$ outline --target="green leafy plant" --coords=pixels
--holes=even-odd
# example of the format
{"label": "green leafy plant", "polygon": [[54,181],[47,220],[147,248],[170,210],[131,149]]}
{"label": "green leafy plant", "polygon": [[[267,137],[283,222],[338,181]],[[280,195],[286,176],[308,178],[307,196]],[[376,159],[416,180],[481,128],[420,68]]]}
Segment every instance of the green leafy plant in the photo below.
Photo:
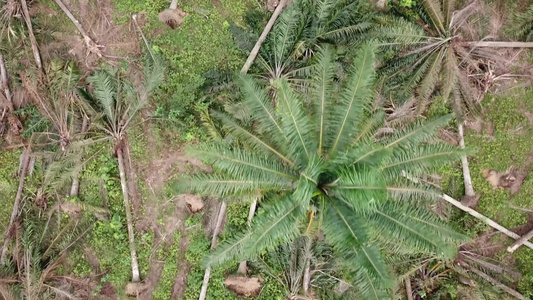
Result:
{"label": "green leafy plant", "polygon": [[[374,74],[373,70],[375,46],[366,43],[359,52],[351,69],[349,79],[341,87],[336,87],[333,78],[333,50],[327,46],[318,55],[318,63],[314,66],[310,89],[301,95],[294,91],[284,79],[274,81],[276,99],[270,99],[266,90],[262,89],[248,75],[240,74],[238,80],[253,126],[250,130],[223,113],[212,112],[234,136],[247,140],[251,146],[242,149],[219,142],[196,147],[190,153],[213,165],[217,172],[210,174],[200,174],[181,181],[183,188],[219,196],[234,195],[263,191],[268,199],[260,209],[265,212],[255,218],[250,230],[236,235],[220,246],[206,258],[206,265],[216,266],[231,260],[256,257],[264,250],[289,241],[307,232],[317,222],[345,268],[351,272],[355,287],[366,299],[387,298],[386,291],[392,289],[393,281],[382,255],[382,249],[394,250],[403,247],[415,253],[432,253],[449,259],[456,254],[456,242],[465,238],[447,227],[425,209],[423,203],[436,195],[430,188],[410,182],[404,175],[417,176],[445,162],[459,158],[464,153],[447,144],[425,142],[434,135],[435,131],[451,119],[447,116],[422,124],[417,123],[393,134],[374,140],[376,131],[383,123],[383,113],[372,109]],[[302,105],[302,99],[312,99],[312,108],[308,109]],[[277,104],[274,110],[272,100]]]}

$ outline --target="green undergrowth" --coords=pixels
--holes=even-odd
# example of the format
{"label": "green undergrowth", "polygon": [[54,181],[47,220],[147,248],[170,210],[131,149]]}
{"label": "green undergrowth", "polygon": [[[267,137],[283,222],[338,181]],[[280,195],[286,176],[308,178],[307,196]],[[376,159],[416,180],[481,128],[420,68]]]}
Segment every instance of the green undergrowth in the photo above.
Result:
{"label": "green undergrowth", "polygon": [[157,283],[157,287],[153,294],[153,299],[170,299],[171,295],[172,289],[177,271],[178,271],[177,267],[178,261],[179,247],[180,233],[176,233],[174,236],[174,243],[167,249],[161,247],[157,253],[158,260],[165,261],[165,262],[159,282]]}
{"label": "green undergrowth", "polygon": [[[485,124],[481,133],[473,130],[467,130],[465,134],[466,145],[477,148],[477,154],[469,159],[469,166],[475,191],[482,194],[477,211],[496,221],[505,227],[510,228],[527,224],[528,213],[512,208],[511,206],[529,208],[533,207],[533,180],[530,173],[517,194],[511,197],[508,190],[500,189],[493,190],[480,171],[486,169],[492,169],[500,171],[506,171],[512,166],[521,169],[533,147],[533,128],[525,115],[533,110],[533,92],[530,88],[525,91],[517,91],[512,94],[504,96],[486,96],[483,101],[484,117]],[[527,296],[533,296],[533,268],[530,267],[533,260],[533,250],[522,247],[511,256],[516,260],[519,269],[523,276],[519,283],[519,290]],[[481,233],[484,224],[469,220],[469,232],[474,235],[477,228]],[[492,125],[495,131],[490,135]]]}
{"label": "green undergrowth", "polygon": [[3,204],[0,208],[0,231],[4,232],[9,223],[14,201],[10,200],[15,198],[17,192],[18,182],[18,177],[14,177],[18,168],[21,151],[0,151],[0,198],[4,199]]}

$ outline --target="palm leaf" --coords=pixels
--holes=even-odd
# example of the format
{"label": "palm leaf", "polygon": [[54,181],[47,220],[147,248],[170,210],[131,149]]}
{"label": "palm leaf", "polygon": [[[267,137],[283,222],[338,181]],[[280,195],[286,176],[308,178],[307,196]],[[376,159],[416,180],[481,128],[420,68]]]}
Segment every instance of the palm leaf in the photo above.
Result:
{"label": "palm leaf", "polygon": [[350,130],[358,120],[365,110],[367,110],[372,98],[372,92],[371,88],[374,80],[374,71],[373,67],[376,48],[371,44],[364,44],[358,53],[353,65],[350,78],[345,88],[341,93],[341,98],[338,104],[332,112],[332,131],[333,135],[330,144],[330,155],[334,155],[335,151],[344,151],[346,146],[349,145]]}
{"label": "palm leaf", "polygon": [[333,51],[331,47],[325,47],[318,53],[317,58],[318,62],[316,65],[314,72],[314,91],[316,100],[314,101],[315,105],[315,113],[318,119],[318,139],[319,141],[317,153],[321,156],[324,142],[324,136],[326,133],[326,126],[330,123],[326,109],[331,105],[331,93],[333,85]]}

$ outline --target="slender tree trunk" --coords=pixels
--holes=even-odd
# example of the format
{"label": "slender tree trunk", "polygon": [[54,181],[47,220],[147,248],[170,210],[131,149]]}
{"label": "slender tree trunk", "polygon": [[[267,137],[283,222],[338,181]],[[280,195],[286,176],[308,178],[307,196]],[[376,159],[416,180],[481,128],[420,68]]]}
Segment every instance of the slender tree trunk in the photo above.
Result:
{"label": "slender tree trunk", "polygon": [[[227,206],[226,202],[225,201],[221,204],[217,217],[216,225],[213,234],[211,242],[211,250],[217,247],[217,237],[220,231],[224,217],[226,212]],[[205,271],[204,278],[200,293],[199,300],[204,300],[206,299],[208,283],[209,283],[211,268],[212,267],[208,266]]]}
{"label": "slender tree trunk", "polygon": [[[79,177],[81,172],[81,166],[78,170],[78,166],[77,165],[73,173],[73,179],[70,192],[70,196],[73,197],[78,196],[79,191],[80,179]],[[84,133],[87,131],[88,125],[88,118],[83,116],[81,132],[79,133]],[[81,165],[81,160],[79,163]]]}
{"label": "slender tree trunk", "polygon": [[42,62],[37,42],[33,32],[31,21],[29,14],[29,13],[26,0],[20,0],[21,3],[23,14],[24,19],[27,26],[29,36],[32,48],[33,55],[38,69],[42,74],[43,71],[42,66]]}
{"label": "slender tree trunk", "polygon": [[479,47],[500,48],[533,48],[533,42],[512,42],[492,41],[475,41],[470,42],[463,42],[463,45],[470,47]]}
{"label": "slender tree trunk", "polygon": [[[465,191],[465,195],[469,197],[474,197],[475,193],[473,188],[468,162],[466,155],[465,155],[461,157],[461,159],[463,172]],[[463,149],[465,148],[463,123],[458,128],[460,139],[460,148]]]}
{"label": "slender tree trunk", "polygon": [[512,245],[507,248],[507,251],[511,253],[512,253],[517,250],[520,246],[530,239],[533,238],[533,230],[531,230],[519,239],[515,241]]}
{"label": "slender tree trunk", "polygon": [[0,53],[0,77],[1,79],[4,92],[7,103],[4,104],[10,112],[14,112],[14,108],[8,80],[7,73],[4,60],[2,55]]}
{"label": "slender tree trunk", "polygon": [[262,44],[266,38],[268,34],[272,28],[276,20],[280,14],[283,8],[286,4],[288,0],[281,0],[267,24],[264,29],[261,35],[253,48],[240,72],[247,73],[249,69],[253,63],[259,51]]}
{"label": "slender tree trunk", "polygon": [[25,178],[27,173],[30,160],[30,148],[25,148],[22,154],[21,158],[22,166],[20,174],[19,184],[13,208],[9,223],[4,234],[4,243],[3,247],[1,251],[0,260],[0,265],[4,265],[7,252],[8,245],[10,240],[10,234],[13,225],[19,213],[23,191],[24,184]]}
{"label": "slender tree trunk", "polygon": [[[310,257],[307,257],[306,260],[306,264],[304,272],[303,280],[303,284],[302,282],[303,289],[306,295],[309,293],[309,289],[311,281],[311,272],[310,265],[311,261]],[[310,237],[309,240],[311,241]]]}
{"label": "slender tree trunk", "polygon": [[[257,198],[255,198],[253,202],[252,202],[250,206],[248,218],[247,223],[248,227],[250,227],[256,210],[257,204]],[[247,261],[242,261],[239,265],[237,272],[246,276],[247,270]]]}
{"label": "slender tree trunk", "polygon": [[122,149],[121,147],[118,147],[117,152],[116,150],[117,155],[119,171],[120,178],[123,195],[126,214],[127,227],[129,239],[129,244],[131,257],[132,275],[132,282],[140,282],[140,277],[137,256],[135,248],[135,244],[133,227],[131,209],[130,205],[124,165]]}
{"label": "slender tree trunk", "polygon": [[469,270],[490,283],[501,288],[501,289],[517,299],[523,300],[527,300],[530,299],[526,297],[515,290],[505,285],[489,275],[469,265],[467,265]]}

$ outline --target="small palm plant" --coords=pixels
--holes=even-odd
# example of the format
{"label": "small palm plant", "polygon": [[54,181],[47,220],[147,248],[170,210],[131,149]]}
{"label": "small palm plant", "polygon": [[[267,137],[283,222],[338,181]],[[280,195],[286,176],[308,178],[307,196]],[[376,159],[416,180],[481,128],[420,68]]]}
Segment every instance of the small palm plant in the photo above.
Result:
{"label": "small palm plant", "polygon": [[[416,124],[392,135],[379,138],[376,132],[383,123],[384,113],[373,111],[374,59],[375,46],[366,43],[358,53],[346,83],[340,87],[335,84],[333,50],[327,46],[317,54],[318,62],[313,68],[312,87],[304,94],[297,94],[284,79],[275,81],[275,99],[269,99],[267,90],[260,88],[248,75],[240,74],[238,80],[252,122],[249,129],[225,114],[213,113],[233,135],[247,142],[244,148],[221,143],[206,144],[193,148],[192,154],[213,165],[215,173],[194,175],[181,182],[187,189],[220,196],[262,192],[266,200],[248,231],[238,234],[217,248],[206,260],[207,266],[215,266],[230,260],[253,258],[266,249],[288,242],[301,235],[311,234],[310,228],[320,228],[344,267],[351,271],[357,290],[367,299],[387,298],[385,291],[393,287],[393,281],[382,255],[383,248],[393,251],[401,246],[415,253],[431,253],[449,258],[456,253],[455,243],[464,238],[447,227],[425,209],[424,202],[435,195],[427,188],[410,182],[405,176],[417,176],[433,167],[460,157],[461,153],[450,145],[429,141],[436,130],[450,120],[448,116],[423,124]],[[303,102],[312,102],[312,107],[303,106]]]}

